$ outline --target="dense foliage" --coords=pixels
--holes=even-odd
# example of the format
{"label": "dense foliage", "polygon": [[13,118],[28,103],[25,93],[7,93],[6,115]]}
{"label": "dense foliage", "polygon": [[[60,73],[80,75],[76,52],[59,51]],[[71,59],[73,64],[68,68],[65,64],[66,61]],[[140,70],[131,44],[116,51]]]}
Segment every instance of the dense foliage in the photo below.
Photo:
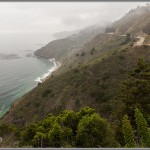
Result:
{"label": "dense foliage", "polygon": [[126,147],[135,147],[135,143],[134,138],[133,130],[127,115],[126,114],[123,118],[122,125],[123,123],[122,128],[123,131],[122,131],[124,135],[124,139],[126,144]]}
{"label": "dense foliage", "polygon": [[141,109],[144,113],[144,114],[147,118],[147,119],[149,123],[150,105],[149,101],[150,93],[150,64],[144,60],[143,59],[139,59],[137,66],[134,70],[129,73],[129,75],[128,79],[123,82],[122,87],[122,91],[119,98],[123,100],[122,101],[125,105],[124,104],[124,109],[122,109],[123,114],[128,114],[129,118],[132,120],[132,124],[135,124],[134,119],[134,109],[137,107]]}
{"label": "dense foliage", "polygon": [[[132,127],[129,120],[128,121],[128,117],[126,114],[123,119],[123,123],[122,125],[124,138],[126,145],[126,147],[150,147],[150,134],[148,126],[146,121],[143,115],[139,109],[137,108],[135,108],[135,117],[137,128],[136,132],[133,133]],[[137,133],[136,137],[135,135],[134,137],[134,133]]]}
{"label": "dense foliage", "polygon": [[87,107],[83,108],[78,112],[75,112],[70,110],[66,110],[57,116],[50,115],[50,116],[43,120],[35,124],[32,124],[27,127],[21,132],[21,136],[20,137],[21,139],[20,146],[27,146],[25,145],[36,147],[116,147],[117,143],[115,139],[115,136],[111,127],[107,120],[102,118],[94,109]]}
{"label": "dense foliage", "polygon": [[[108,120],[103,117],[101,117],[99,113],[97,113],[95,109],[88,107],[81,108],[79,111],[65,110],[55,115],[50,114],[44,119],[35,123],[32,123],[23,128],[17,128],[13,125],[0,124],[0,133],[1,137],[5,139],[8,135],[14,138],[19,143],[15,146],[24,147],[150,147],[150,140],[149,119],[150,117],[149,108],[150,78],[150,64],[141,58],[138,62],[136,67],[131,71],[129,73],[128,79],[124,81],[121,85],[121,90],[118,97],[122,102],[120,106],[116,106],[117,110],[113,112],[118,112],[117,117],[108,122]],[[16,145],[13,142],[12,145]]]}
{"label": "dense foliage", "polygon": [[139,133],[141,138],[141,142],[140,140],[142,146],[145,147],[150,147],[150,135],[148,131],[148,126],[146,121],[139,109],[136,108],[135,111],[135,115],[137,127]]}

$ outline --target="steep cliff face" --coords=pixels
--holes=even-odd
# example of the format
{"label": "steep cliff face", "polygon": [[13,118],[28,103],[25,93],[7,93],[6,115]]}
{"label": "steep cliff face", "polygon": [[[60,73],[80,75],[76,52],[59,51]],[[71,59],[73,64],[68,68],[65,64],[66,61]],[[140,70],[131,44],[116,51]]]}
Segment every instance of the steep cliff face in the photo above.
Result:
{"label": "steep cliff face", "polygon": [[60,59],[65,57],[65,55],[69,55],[67,54],[73,51],[71,50],[78,49],[79,49],[83,47],[84,43],[85,43],[90,40],[96,35],[104,32],[104,28],[102,27],[96,26],[92,26],[80,31],[79,33],[75,34],[72,35],[62,39],[55,40],[49,43],[40,49],[35,52],[35,55],[39,57],[50,58],[55,58],[60,60]]}

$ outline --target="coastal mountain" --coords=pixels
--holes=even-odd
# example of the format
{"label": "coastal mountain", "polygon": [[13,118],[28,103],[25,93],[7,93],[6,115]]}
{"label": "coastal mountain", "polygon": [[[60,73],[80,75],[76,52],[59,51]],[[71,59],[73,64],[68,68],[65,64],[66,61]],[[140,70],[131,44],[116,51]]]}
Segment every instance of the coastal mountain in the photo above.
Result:
{"label": "coastal mountain", "polygon": [[[50,115],[58,115],[65,110],[73,110],[78,111],[83,107],[93,107],[102,117],[106,118],[113,128],[115,132],[115,137],[120,144],[120,146],[126,146],[123,140],[122,129],[121,130],[122,116],[129,112],[125,108],[132,109],[135,99],[125,101],[124,95],[131,98],[135,97],[141,99],[140,95],[136,97],[134,94],[143,93],[142,89],[147,90],[149,78],[149,66],[145,62],[150,63],[150,35],[149,31],[150,15],[150,5],[138,7],[128,13],[122,18],[111,25],[105,28],[97,26],[93,26],[65,38],[53,41],[35,52],[36,57],[55,58],[62,63],[61,67],[56,71],[44,82],[36,87],[13,104],[10,110],[1,118],[0,123],[13,124],[20,129],[27,127],[29,124],[38,122]],[[137,106],[142,110],[147,110],[147,114],[143,114],[146,116],[150,115],[147,108],[150,104],[145,105],[140,101]],[[142,100],[148,99],[150,95],[146,94]],[[123,88],[128,85],[127,90],[123,94]],[[135,124],[133,120],[132,125],[136,131]],[[140,83],[140,87],[133,87]],[[150,124],[150,120],[147,119],[148,125]],[[40,125],[40,130],[42,133],[42,128]],[[57,126],[57,130],[61,130]]]}
{"label": "coastal mountain", "polygon": [[[109,108],[111,104],[111,108],[113,112],[115,106],[112,101],[114,96],[115,96],[121,80],[125,79],[127,73],[137,62],[138,58],[143,57],[149,57],[149,47],[140,46],[134,46],[135,38],[131,36],[129,37],[118,34],[100,33],[95,36],[96,32],[96,28],[91,27],[81,31],[77,35],[73,35],[66,38],[53,41],[41,49],[36,51],[35,54],[39,57],[44,57],[49,58],[53,57],[60,58],[65,55],[62,65],[51,77],[31,91],[22,97],[18,104],[11,108],[9,112],[5,115],[1,121],[14,123],[19,124],[25,122],[34,122],[40,119],[45,117],[49,113],[56,113],[62,110],[67,109],[78,109],[83,106],[92,106],[100,112],[104,112],[105,116],[109,116],[110,111],[104,111],[104,105]],[[70,46],[72,46],[72,42],[82,44],[82,48],[68,55],[69,51],[71,51]],[[141,13],[141,7],[134,10],[136,15],[139,9]],[[85,37],[92,38],[85,43]],[[143,9],[147,10],[150,6],[142,7],[142,11]],[[58,47],[62,49],[50,49],[58,46]],[[66,47],[65,51],[62,50],[63,44],[65,48]],[[100,28],[99,33],[105,30]],[[129,17],[130,12],[126,15]],[[148,38],[149,35],[145,32]],[[124,15],[123,19],[127,17]],[[148,13],[150,19],[150,13]],[[147,23],[148,16],[146,20]]]}
{"label": "coastal mountain", "polygon": [[147,34],[150,34],[150,14],[149,16],[150,12],[150,7],[148,3],[147,6],[140,6],[142,7],[138,6],[137,8],[131,10],[123,17],[119,20],[115,22],[114,21],[113,28],[114,28],[116,33],[122,34],[126,34],[129,33],[136,36],[137,34],[138,36],[139,32],[143,32]]}
{"label": "coastal mountain", "polygon": [[84,44],[85,43],[91,39],[96,35],[99,33],[103,33],[105,28],[97,25],[93,25],[93,26],[88,27],[80,31],[79,33],[73,34],[65,38],[61,39],[59,39],[52,41],[46,45],[35,52],[35,55],[39,57],[50,58],[62,59],[65,56],[72,51],[80,49]]}
{"label": "coastal mountain", "polygon": [[[35,52],[35,55],[38,57],[51,58],[55,58],[60,60],[61,61],[62,61],[64,57],[72,55],[72,53],[73,53],[83,48],[85,44],[89,42],[91,40],[97,35],[106,31],[107,31],[107,27],[108,26],[110,26],[108,28],[113,30],[109,30],[109,32],[114,32],[117,34],[124,35],[128,33],[135,37],[138,36],[143,36],[148,38],[147,40],[149,39],[147,36],[150,32],[149,28],[150,16],[150,7],[147,3],[147,6],[144,6],[138,7],[129,11],[126,15],[117,21],[116,21],[113,23],[107,23],[107,25],[103,26],[105,25],[99,26],[101,25],[94,25],[86,28],[82,30],[71,35],[61,39],[55,40],[49,43]],[[69,31],[68,35],[70,33]]]}
{"label": "coastal mountain", "polygon": [[79,32],[80,32],[80,30],[77,30],[73,31],[64,31],[56,33],[53,34],[54,37],[58,39],[65,38],[71,35],[76,34]]}

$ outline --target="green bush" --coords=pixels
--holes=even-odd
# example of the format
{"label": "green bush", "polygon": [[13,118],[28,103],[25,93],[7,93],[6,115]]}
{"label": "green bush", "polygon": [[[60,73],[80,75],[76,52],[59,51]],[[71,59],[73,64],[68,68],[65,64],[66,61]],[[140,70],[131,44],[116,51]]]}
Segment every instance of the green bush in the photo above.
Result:
{"label": "green bush", "polygon": [[62,146],[64,134],[65,134],[63,130],[59,124],[55,122],[51,130],[49,131],[48,136],[50,143],[51,146],[52,144],[52,147],[61,147]]}
{"label": "green bush", "polygon": [[116,146],[116,142],[114,136],[114,135],[110,126],[106,120],[100,117],[101,116],[95,113],[90,116],[86,116],[81,119],[78,125],[77,134],[77,138],[76,136],[77,142],[78,147],[83,147],[87,148],[96,147],[114,147]]}
{"label": "green bush", "polygon": [[20,140],[20,146],[44,147],[100,147],[98,146],[105,147],[112,147],[116,146],[117,143],[114,138],[114,134],[108,123],[106,119],[101,118],[99,114],[98,113],[97,114],[95,109],[88,107],[84,107],[86,108],[81,108],[80,111],[76,112],[70,110],[66,110],[56,116],[50,115],[46,118],[44,120],[40,121],[35,124],[31,124],[21,131]]}

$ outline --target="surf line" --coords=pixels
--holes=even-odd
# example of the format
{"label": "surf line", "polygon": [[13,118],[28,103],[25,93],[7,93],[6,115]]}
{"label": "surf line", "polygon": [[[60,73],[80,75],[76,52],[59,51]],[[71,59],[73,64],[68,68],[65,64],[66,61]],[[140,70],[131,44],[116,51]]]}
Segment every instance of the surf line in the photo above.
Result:
{"label": "surf line", "polygon": [[43,83],[47,77],[51,75],[52,73],[53,72],[57,70],[61,65],[61,63],[56,61],[55,58],[53,58],[48,60],[54,64],[54,66],[49,69],[47,73],[43,74],[42,77],[39,77],[34,80],[39,83]]}

